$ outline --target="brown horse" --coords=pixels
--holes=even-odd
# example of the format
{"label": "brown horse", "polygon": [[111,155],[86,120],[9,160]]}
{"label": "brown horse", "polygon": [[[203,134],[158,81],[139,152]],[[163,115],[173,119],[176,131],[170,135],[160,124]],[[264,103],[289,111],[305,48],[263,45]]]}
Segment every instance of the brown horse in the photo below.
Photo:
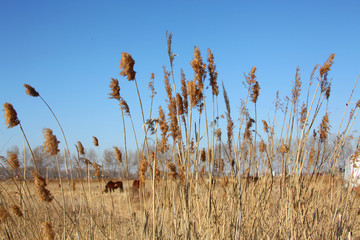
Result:
{"label": "brown horse", "polygon": [[118,181],[114,182],[112,181],[110,181],[106,184],[104,192],[106,192],[107,193],[110,188],[110,192],[113,191],[114,193],[115,189],[119,188],[120,192],[123,192],[123,185],[122,181]]}
{"label": "brown horse", "polygon": [[138,180],[134,180],[133,183],[132,187],[135,191],[136,190],[140,188],[140,181]]}

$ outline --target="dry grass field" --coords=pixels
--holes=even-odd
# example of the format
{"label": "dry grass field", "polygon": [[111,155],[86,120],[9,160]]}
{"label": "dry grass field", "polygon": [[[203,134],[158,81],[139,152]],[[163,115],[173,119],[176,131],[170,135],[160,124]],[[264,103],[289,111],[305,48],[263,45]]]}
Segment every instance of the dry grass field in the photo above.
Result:
{"label": "dry grass field", "polygon": [[[132,103],[139,111],[136,116],[141,116],[143,125],[137,127],[144,130],[143,139],[137,137],[128,103],[120,93],[119,81],[111,77],[109,98],[120,106],[124,144],[121,149],[114,147],[114,156],[124,174],[124,179],[101,179],[104,173],[99,160],[101,154],[89,160],[80,141],[76,144],[76,153],[71,153],[62,127],[52,109],[34,88],[25,84],[26,94],[44,102],[59,125],[64,152],[60,159],[58,139],[51,129],[43,128],[44,144],[40,155],[34,154],[15,110],[10,103],[3,103],[5,123],[8,128],[19,127],[31,154],[26,170],[25,163],[20,167],[21,157],[10,151],[0,158],[5,181],[0,182],[0,239],[249,239],[360,239],[360,207],[359,192],[351,188],[344,188],[343,178],[339,168],[345,161],[355,160],[360,157],[359,139],[352,135],[351,127],[355,124],[360,107],[360,101],[351,99],[354,91],[349,90],[349,99],[344,110],[338,132],[330,134],[328,100],[330,96],[331,83],[328,79],[335,55],[331,55],[323,64],[314,66],[307,89],[302,84],[299,67],[296,71],[291,94],[281,100],[277,94],[274,104],[273,121],[258,119],[258,97],[261,91],[254,66],[245,77],[244,82],[246,93],[236,116],[232,113],[224,84],[219,90],[214,56],[209,48],[205,64],[198,48],[194,47],[194,56],[190,64],[194,71],[193,80],[186,80],[185,75],[181,70],[181,79],[175,79],[173,65],[175,54],[171,53],[172,34],[167,34],[170,69],[164,68],[164,89],[167,96],[163,106],[153,107],[153,100],[156,94],[153,74],[149,84],[151,95],[146,105],[151,108],[144,110],[134,69],[135,61],[129,53],[122,53],[120,64],[120,75],[134,84],[134,91],[138,96],[138,103]],[[39,156],[45,156],[56,165],[53,170],[58,173],[58,180],[46,180],[40,165]],[[107,180],[123,180],[124,191],[104,192]],[[129,168],[134,161],[138,166],[136,174],[140,187],[134,189]],[[130,137],[136,140],[135,159],[130,159],[127,141]],[[226,107],[219,112],[218,104],[220,90]],[[98,139],[94,136],[94,146],[99,147]],[[25,182],[23,172],[27,172]]]}
{"label": "dry grass field", "polygon": [[[153,237],[152,232],[154,220],[156,225],[157,239],[183,239],[188,232],[190,239],[207,239],[209,234],[211,239],[233,239],[236,233],[238,187],[233,179],[217,178],[213,187],[212,211],[209,230],[207,214],[208,214],[207,203],[208,184],[204,181],[198,184],[191,182],[189,200],[190,206],[186,206],[181,195],[181,182],[177,180],[159,181],[155,187],[155,220],[153,213],[153,191],[151,181],[146,181],[145,187],[136,190],[132,188],[132,181],[124,181],[124,191],[104,192],[105,181],[92,181],[89,188],[88,181],[75,181],[75,189],[70,189],[65,179],[63,183],[65,210],[62,203],[62,192],[58,181],[49,181],[47,187],[54,198],[50,203],[43,203],[39,200],[36,187],[33,182],[9,181],[1,182],[0,195],[3,208],[1,215],[1,233],[4,239],[42,239],[46,234],[43,229],[43,222],[49,222],[55,239],[67,238],[74,239],[145,239]],[[316,180],[304,179],[304,189],[297,189],[298,184],[294,184],[295,179],[288,180],[285,194],[280,195],[280,178],[269,179],[242,179],[242,216],[241,233],[242,239],[283,239],[288,237],[300,239],[330,239],[347,236],[351,233],[353,237],[360,236],[360,199],[356,192],[343,188],[342,177],[319,176]],[[22,216],[13,210],[18,206]],[[189,223],[185,224],[184,213],[188,218]],[[298,191],[304,191],[300,196]]]}

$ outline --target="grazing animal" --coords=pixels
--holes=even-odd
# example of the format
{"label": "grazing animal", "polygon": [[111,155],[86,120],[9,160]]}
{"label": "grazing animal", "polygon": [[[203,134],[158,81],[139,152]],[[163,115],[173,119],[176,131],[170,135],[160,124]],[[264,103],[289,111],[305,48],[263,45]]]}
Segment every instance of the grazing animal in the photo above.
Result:
{"label": "grazing animal", "polygon": [[115,189],[119,188],[120,192],[123,192],[123,185],[122,181],[118,181],[114,182],[112,181],[110,181],[106,184],[104,192],[106,192],[107,193],[110,189],[110,193],[111,191],[115,191]]}
{"label": "grazing animal", "polygon": [[139,180],[135,180],[134,179],[132,188],[135,189],[135,190],[140,188],[140,181]]}

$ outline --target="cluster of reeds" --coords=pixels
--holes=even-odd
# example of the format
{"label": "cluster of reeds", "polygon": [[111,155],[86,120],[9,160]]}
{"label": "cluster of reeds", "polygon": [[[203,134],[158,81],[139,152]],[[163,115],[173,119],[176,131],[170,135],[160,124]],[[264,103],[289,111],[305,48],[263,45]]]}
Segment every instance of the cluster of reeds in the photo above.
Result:
{"label": "cluster of reeds", "polygon": [[[99,149],[99,162],[87,158],[82,144],[79,140],[76,145],[77,155],[71,157],[64,132],[58,121],[66,147],[63,162],[59,158],[59,142],[51,129],[44,128],[44,152],[57,162],[61,193],[55,194],[37,168],[35,157],[32,153],[34,169],[30,172],[34,181],[33,185],[18,171],[20,163],[16,153],[8,152],[8,157],[1,157],[10,176],[14,170],[22,182],[11,180],[18,192],[14,197],[4,184],[0,184],[0,231],[7,239],[25,238],[28,233],[32,238],[127,239],[275,239],[293,238],[338,239],[360,234],[358,211],[356,206],[359,202],[356,192],[343,187],[342,178],[337,170],[344,155],[343,147],[351,141],[351,129],[356,120],[360,105],[359,100],[352,110],[351,93],[334,142],[331,136],[330,112],[327,104],[330,98],[331,86],[328,76],[334,61],[333,53],[324,64],[314,66],[306,93],[298,66],[290,96],[281,100],[278,92],[275,99],[273,119],[259,119],[257,106],[261,99],[261,80],[256,77],[257,68],[253,67],[244,77],[245,90],[238,117],[231,110],[231,104],[224,83],[220,92],[214,54],[208,48],[206,63],[202,58],[200,48],[195,47],[193,58],[190,62],[193,72],[192,79],[187,80],[183,70],[179,69],[181,79],[176,79],[174,65],[176,55],[172,50],[172,34],[167,34],[167,45],[170,69],[164,68],[164,90],[166,94],[165,105],[153,109],[153,100],[156,96],[155,75],[151,74],[149,85],[151,103],[149,109],[144,109],[136,78],[135,61],[129,53],[123,52],[120,61],[120,75],[133,83],[138,96],[144,134],[142,139],[138,139],[130,110],[134,103],[128,104],[120,93],[121,80],[111,78],[109,98],[118,101],[121,113],[124,142],[123,148],[113,147],[115,157],[125,171],[125,193],[104,193],[102,189],[105,183],[103,166]],[[130,162],[127,143],[129,135],[135,138],[138,166],[139,189],[133,186],[129,174]],[[20,126],[22,133],[26,136],[12,104],[4,103],[5,123],[8,127]],[[86,181],[79,181],[80,189],[74,189],[73,169],[81,174],[81,168],[86,168]],[[26,94],[42,99],[57,121],[54,112],[34,88],[25,83]],[[224,98],[225,108],[219,110],[218,97],[222,94]],[[99,148],[99,140],[93,136],[94,147]],[[353,159],[357,159],[360,151],[358,147],[354,152]],[[132,133],[126,125],[129,120],[132,127]],[[67,175],[63,178],[61,169],[66,169]],[[91,176],[96,176],[99,181],[94,183]],[[32,191],[36,191],[38,198],[33,198]],[[345,116],[349,111],[349,117],[346,123]]]}

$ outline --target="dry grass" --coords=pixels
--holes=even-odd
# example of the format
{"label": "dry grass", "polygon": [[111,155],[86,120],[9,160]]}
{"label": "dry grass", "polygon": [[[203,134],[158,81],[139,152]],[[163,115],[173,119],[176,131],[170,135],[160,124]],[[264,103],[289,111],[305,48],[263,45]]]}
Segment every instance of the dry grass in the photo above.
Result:
{"label": "dry grass", "polygon": [[[348,190],[342,187],[342,177],[319,176],[315,180],[308,177],[304,180],[307,185],[307,190],[298,198],[296,186],[290,178],[286,198],[279,199],[280,187],[280,178],[276,177],[272,185],[269,179],[262,178],[258,179],[243,178],[242,211],[242,239],[281,239],[285,237],[319,239],[330,239],[334,236],[346,235],[351,230],[353,236],[360,236],[360,224],[359,211],[360,197],[357,192]],[[76,181],[76,189],[73,193],[75,197],[72,209],[70,191],[69,186],[65,186],[66,213],[73,221],[66,226],[67,237],[75,238],[79,235],[81,239],[93,238],[98,239],[110,238],[115,239],[135,239],[151,237],[152,221],[152,192],[151,181],[147,181],[144,189],[137,191],[132,190],[132,181],[124,181],[124,193],[117,190],[112,193],[103,193],[105,183],[96,181],[91,182],[91,194],[83,192],[80,187],[81,181]],[[1,222],[1,233],[12,232],[12,238],[27,239],[37,239],[43,220],[49,221],[56,237],[60,238],[64,233],[64,228],[60,214],[63,209],[55,203],[52,208],[41,202],[36,195],[36,185],[31,182],[27,183],[30,193],[27,197],[32,198],[34,202],[27,202],[32,206],[22,206],[21,195],[16,185],[22,186],[23,182],[1,182],[1,195],[5,209],[14,204],[18,205],[25,216],[20,217],[13,212],[8,211],[11,217]],[[211,220],[211,234],[214,239],[227,239],[234,238],[237,213],[237,191],[236,180],[231,179],[225,184],[223,178],[217,178],[214,186],[212,199],[213,213]],[[161,199],[156,207],[157,218],[157,230],[158,238],[172,239],[183,238],[182,217],[181,182],[177,180],[168,180],[167,187],[167,193],[164,192],[165,183],[161,180],[156,187],[156,198]],[[191,194],[190,219],[190,238],[207,238],[206,207],[208,187],[207,181],[201,181],[198,190],[198,194]],[[53,180],[48,183],[48,188],[56,200],[62,198],[59,181]],[[91,219],[96,222],[97,227],[90,229]],[[49,216],[44,209],[49,207]],[[86,200],[92,204],[87,207]],[[87,181],[83,180],[82,184],[86,185]],[[21,186],[20,191],[26,191]]]}

